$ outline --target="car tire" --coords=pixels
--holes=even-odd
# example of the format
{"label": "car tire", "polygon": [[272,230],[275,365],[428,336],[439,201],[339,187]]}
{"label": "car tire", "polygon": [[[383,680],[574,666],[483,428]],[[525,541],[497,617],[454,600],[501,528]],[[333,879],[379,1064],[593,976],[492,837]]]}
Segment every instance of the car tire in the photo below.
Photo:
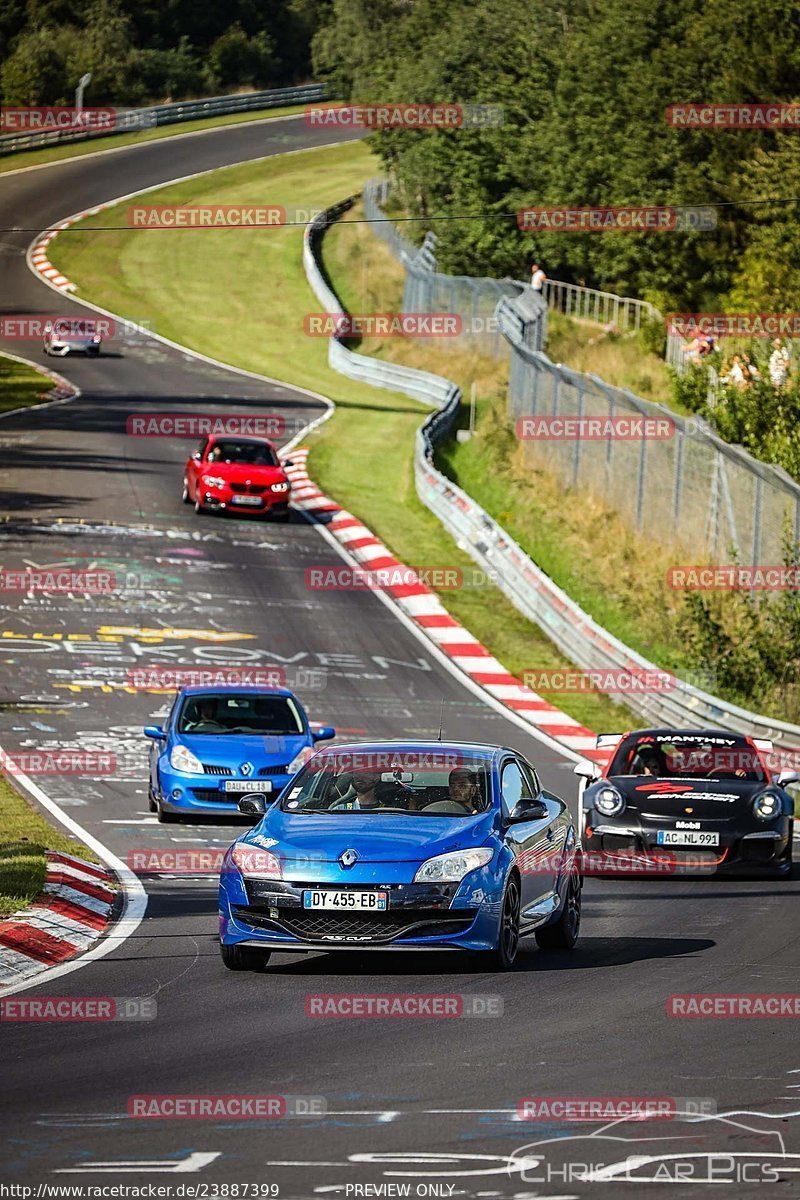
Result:
{"label": "car tire", "polygon": [[579,935],[581,915],[582,889],[580,876],[574,871],[570,876],[565,898],[560,916],[557,922],[543,927],[535,931],[534,935],[540,949],[572,949],[575,945]]}
{"label": "car tire", "polygon": [[158,823],[177,823],[181,819],[179,814],[165,811],[161,804],[157,803],[156,807]]}
{"label": "car tire", "polygon": [[158,811],[158,805],[152,792],[148,787],[148,803],[149,811],[153,813]]}
{"label": "car tire", "polygon": [[512,873],[507,880],[504,888],[499,929],[496,947],[490,953],[494,969],[501,971],[506,971],[512,968],[518,952],[520,936],[519,932],[521,895],[518,877]]}
{"label": "car tire", "polygon": [[188,480],[184,477],[183,483],[182,496],[182,502],[185,504],[191,504],[191,499],[189,493],[188,484]]}
{"label": "car tire", "polygon": [[261,950],[257,948],[238,945],[227,945],[220,943],[220,949],[222,961],[227,970],[238,971],[261,971],[265,969],[271,957],[271,951]]}
{"label": "car tire", "polygon": [[199,492],[196,492],[196,495],[194,503],[194,510],[197,515],[205,515],[206,511],[201,502]]}

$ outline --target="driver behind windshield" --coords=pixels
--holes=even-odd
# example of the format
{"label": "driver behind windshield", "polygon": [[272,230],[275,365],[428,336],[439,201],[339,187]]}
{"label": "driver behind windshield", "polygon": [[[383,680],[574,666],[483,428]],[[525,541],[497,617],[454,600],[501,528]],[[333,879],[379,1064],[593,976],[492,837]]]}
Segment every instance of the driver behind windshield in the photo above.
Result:
{"label": "driver behind windshield", "polygon": [[330,811],[368,810],[385,807],[394,807],[405,803],[405,789],[396,781],[381,781],[381,772],[370,770],[359,770],[352,773],[350,777],[350,786],[341,799],[330,806]]}
{"label": "driver behind windshield", "polygon": [[195,706],[191,717],[185,721],[184,728],[186,732],[201,733],[224,731],[224,726],[216,720],[217,706],[214,700],[204,699]]}
{"label": "driver behind windshield", "polygon": [[645,746],[638,750],[632,765],[632,774],[638,775],[643,774],[657,777],[666,773],[659,752],[653,747]]}
{"label": "driver behind windshield", "polygon": [[457,767],[450,772],[448,783],[448,799],[461,805],[469,812],[475,814],[478,810],[479,793],[476,773],[464,767]]}

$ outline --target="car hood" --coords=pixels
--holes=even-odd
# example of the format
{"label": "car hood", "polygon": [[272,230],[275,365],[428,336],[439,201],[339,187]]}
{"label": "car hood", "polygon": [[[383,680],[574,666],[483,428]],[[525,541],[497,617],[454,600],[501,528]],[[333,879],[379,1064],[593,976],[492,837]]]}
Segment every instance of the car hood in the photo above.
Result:
{"label": "car hood", "polygon": [[608,781],[624,795],[628,810],[652,817],[670,817],[724,820],[737,817],[750,810],[753,797],[770,785],[766,782],[760,783],[743,782],[733,779],[696,779],[650,778],[642,776],[613,776]]}
{"label": "car hood", "polygon": [[250,482],[260,484],[269,484],[279,482],[285,482],[287,478],[284,469],[279,466],[263,466],[234,463],[219,463],[208,462],[200,464],[201,475],[208,475],[220,477],[230,482]]}
{"label": "car hood", "polygon": [[479,814],[473,817],[394,815],[365,815],[357,813],[299,815],[287,813],[274,805],[258,825],[238,840],[268,849],[285,860],[301,858],[334,863],[345,850],[355,850],[361,862],[419,862],[440,854],[485,844],[493,823],[492,813]]}
{"label": "car hood", "polygon": [[304,734],[281,736],[243,735],[181,734],[175,739],[187,747],[201,762],[227,766],[238,771],[242,763],[249,762],[254,766],[289,764],[302,748],[311,744],[310,738]]}

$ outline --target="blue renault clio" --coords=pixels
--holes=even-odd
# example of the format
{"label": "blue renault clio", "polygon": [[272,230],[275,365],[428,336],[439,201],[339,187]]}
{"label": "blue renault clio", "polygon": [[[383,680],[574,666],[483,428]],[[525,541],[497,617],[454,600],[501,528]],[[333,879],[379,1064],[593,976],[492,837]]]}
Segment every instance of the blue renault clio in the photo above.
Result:
{"label": "blue renault clio", "polygon": [[263,818],[229,847],[222,865],[219,896],[221,953],[224,965],[233,970],[261,970],[274,952],[397,950],[483,952],[495,968],[508,969],[515,961],[520,939],[532,933],[540,947],[570,949],[577,940],[581,913],[582,875],[581,852],[573,818],[565,802],[542,788],[534,767],[513,749],[472,743],[385,742],[334,746],[316,753],[273,803],[259,793],[241,797],[240,810]]}
{"label": "blue renault clio", "polygon": [[238,798],[244,794],[260,794],[268,800],[278,794],[313,753],[317,742],[335,737],[335,730],[328,726],[311,726],[301,703],[289,689],[275,687],[239,686],[215,687],[191,686],[180,689],[163,726],[146,726],[143,732],[151,741],[149,776],[149,806],[163,823],[187,817],[238,815]]}

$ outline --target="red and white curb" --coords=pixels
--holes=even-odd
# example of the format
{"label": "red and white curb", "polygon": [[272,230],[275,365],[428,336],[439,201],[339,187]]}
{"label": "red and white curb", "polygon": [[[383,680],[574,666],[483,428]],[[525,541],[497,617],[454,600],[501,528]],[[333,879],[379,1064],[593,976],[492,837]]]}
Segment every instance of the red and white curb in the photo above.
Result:
{"label": "red and white curb", "polygon": [[285,468],[291,481],[293,506],[311,517],[325,520],[327,529],[352,557],[372,571],[385,570],[403,571],[403,581],[395,584],[389,581],[383,589],[430,640],[465,674],[498,701],[535,728],[575,753],[594,759],[605,759],[606,753],[597,751],[595,734],[528,688],[502,666],[478,640],[447,612],[436,594],[414,576],[362,522],[324,494],[309,478],[307,472],[308,448],[291,450],[291,465]]}
{"label": "red and white curb", "polygon": [[86,950],[104,933],[116,898],[113,875],[107,868],[61,853],[48,851],[44,891],[30,907],[0,921],[0,996],[3,989]]}
{"label": "red and white curb", "polygon": [[52,265],[48,257],[48,246],[60,232],[85,219],[111,207],[114,202],[108,202],[71,216],[49,229],[35,240],[29,254],[30,265],[51,285],[65,292],[73,292],[77,290],[77,286]]}

